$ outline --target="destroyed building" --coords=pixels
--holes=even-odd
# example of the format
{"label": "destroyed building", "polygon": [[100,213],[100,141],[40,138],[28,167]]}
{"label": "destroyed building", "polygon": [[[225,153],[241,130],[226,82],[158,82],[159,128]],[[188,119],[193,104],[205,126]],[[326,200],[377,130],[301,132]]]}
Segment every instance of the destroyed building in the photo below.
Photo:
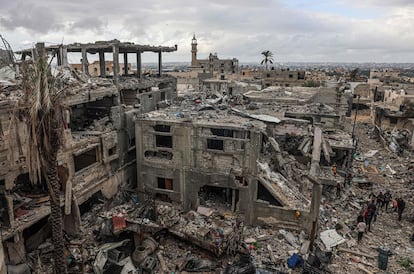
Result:
{"label": "destroyed building", "polygon": [[397,90],[389,89],[385,90],[383,102],[376,102],[373,104],[372,113],[373,122],[375,126],[375,133],[384,144],[392,151],[401,155],[405,149],[412,148],[414,139],[414,96],[412,90]]}
{"label": "destroyed building", "polygon": [[[262,90],[251,84],[219,80],[204,81],[204,92],[191,92],[181,97],[177,96],[176,79],[162,74],[162,53],[175,51],[177,47],[155,47],[115,41],[49,46],[46,51],[57,59],[57,67],[52,73],[64,84],[64,130],[63,143],[58,155],[65,232],[70,240],[65,239],[72,272],[118,273],[190,271],[209,271],[248,267],[279,271],[289,255],[301,254],[308,259],[304,266],[314,270],[318,267],[308,265],[313,255],[308,253],[318,241],[315,253],[329,254],[337,260],[329,267],[338,273],[364,268],[349,265],[361,260],[354,257],[349,262],[346,252],[372,260],[373,255],[339,247],[332,253],[331,249],[345,244],[353,248],[352,219],[366,202],[363,191],[354,191],[353,186],[347,186],[346,195],[330,197],[331,191],[353,167],[354,139],[344,125],[352,104],[343,88],[268,87]],[[21,100],[23,90],[17,78],[0,81],[0,126],[2,154],[0,181],[1,225],[0,272],[4,256],[9,267],[29,260],[28,252],[38,249],[30,260],[41,261],[51,253],[40,254],[54,245],[46,240],[50,210],[50,199],[45,180],[33,185],[28,170],[28,137],[25,122],[15,104]],[[146,50],[158,54],[159,68],[157,75],[142,76],[140,54]],[[66,56],[75,52],[82,54],[82,64],[77,70],[69,68]],[[36,59],[36,49],[18,51],[22,60]],[[99,54],[99,77],[87,64]],[[136,54],[137,71],[128,70],[128,57]],[[240,254],[249,254],[247,262],[236,264]],[[123,55],[124,69],[119,67],[119,53]],[[397,120],[397,127],[406,128],[405,122]],[[338,174],[331,172],[333,163],[338,167]],[[108,62],[114,62],[113,71],[107,69]],[[384,236],[373,234],[376,241]],[[408,249],[396,254],[410,254]],[[371,269],[374,265],[361,259]],[[10,68],[7,75],[16,75]],[[322,243],[328,249],[321,252]],[[398,110],[406,113],[409,107]],[[106,61],[109,53],[113,61]]]}
{"label": "destroyed building", "polygon": [[[57,61],[57,68],[53,70],[56,78],[65,83],[63,103],[64,107],[64,123],[63,144],[58,154],[59,170],[63,189],[64,227],[66,233],[73,235],[79,231],[80,216],[86,208],[82,206],[98,194],[107,198],[114,197],[122,182],[133,188],[136,181],[136,167],[135,134],[133,116],[137,113],[141,113],[157,109],[160,101],[170,100],[176,97],[176,78],[161,75],[162,53],[176,51],[177,47],[169,47],[140,45],[113,40],[93,43],[49,46],[45,49],[50,58],[54,57]],[[42,233],[42,229],[47,229],[48,217],[50,213],[49,197],[45,180],[37,184],[31,182],[28,167],[28,140],[25,122],[20,116],[16,106],[22,95],[20,79],[0,82],[1,96],[1,158],[0,201],[2,206],[1,233],[7,264],[16,265],[26,260],[26,252],[30,252],[42,242],[47,233]],[[148,77],[141,75],[141,56],[142,52],[153,52],[158,55],[158,74]],[[70,69],[67,56],[73,53],[82,53],[82,73]],[[91,77],[88,68],[88,58],[99,55],[100,77]],[[131,75],[127,69],[128,54],[136,54],[137,70],[136,75]],[[21,56],[21,61],[29,61],[36,58],[36,48],[15,52]],[[114,73],[110,76],[105,67],[107,63],[104,58],[111,54]],[[123,56],[125,70],[119,71],[119,54]]]}
{"label": "destroyed building", "polygon": [[220,59],[216,53],[210,53],[207,59],[197,59],[197,40],[194,33],[191,43],[191,52],[192,56],[190,69],[195,70],[199,70],[212,76],[215,73],[225,72],[226,73],[238,73],[239,62],[236,58],[228,59]]}
{"label": "destroyed building", "polygon": [[[257,216],[261,216],[260,206],[255,206],[258,200],[264,200],[275,206],[292,210],[301,209],[307,204],[305,197],[294,197],[288,189],[288,181],[281,176],[278,180],[281,186],[273,185],[273,190],[268,181],[259,182],[258,160],[263,150],[263,133],[266,127],[263,121],[250,119],[225,111],[221,111],[211,106],[200,106],[191,110],[192,106],[188,105],[188,109],[173,106],[164,110],[144,114],[136,123],[136,134],[144,136],[137,145],[138,187],[142,193],[150,193],[159,199],[179,204],[186,210],[195,209],[199,206],[206,206],[205,201],[209,200],[209,196],[217,198],[217,202],[230,210],[244,215],[248,223],[254,223]],[[279,209],[279,215],[283,219],[284,209]]]}

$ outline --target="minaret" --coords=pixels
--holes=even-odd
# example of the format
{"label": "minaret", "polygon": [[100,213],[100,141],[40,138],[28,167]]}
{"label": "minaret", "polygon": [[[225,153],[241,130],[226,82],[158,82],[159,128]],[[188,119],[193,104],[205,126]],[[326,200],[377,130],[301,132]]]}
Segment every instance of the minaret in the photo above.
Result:
{"label": "minaret", "polygon": [[191,67],[196,67],[198,66],[197,57],[197,41],[194,33],[191,43],[191,52],[192,54]]}

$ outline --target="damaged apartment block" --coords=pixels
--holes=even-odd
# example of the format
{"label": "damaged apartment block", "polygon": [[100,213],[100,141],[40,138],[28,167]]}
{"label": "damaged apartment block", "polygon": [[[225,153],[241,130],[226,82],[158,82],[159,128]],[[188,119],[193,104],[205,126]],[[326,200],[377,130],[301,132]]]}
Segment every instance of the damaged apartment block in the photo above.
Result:
{"label": "damaged apartment block", "polygon": [[[64,127],[62,144],[58,154],[58,172],[62,186],[61,199],[64,210],[64,231],[70,235],[77,235],[80,231],[80,218],[85,209],[84,204],[100,196],[111,198],[117,193],[120,185],[124,184],[131,189],[136,187],[136,164],[134,115],[158,109],[168,101],[176,97],[176,79],[162,74],[162,53],[176,51],[177,47],[151,46],[126,43],[115,40],[83,44],[79,43],[44,47],[50,60],[56,60],[56,67],[51,70],[57,79],[64,83],[63,96],[63,123]],[[20,81],[15,79],[0,83],[1,96],[0,107],[0,185],[1,237],[5,251],[6,264],[13,265],[26,262],[28,252],[32,251],[50,235],[48,217],[50,213],[49,197],[45,179],[36,184],[29,177],[28,162],[28,146],[30,142],[25,121],[15,108],[23,92]],[[146,75],[142,75],[141,56],[145,52],[154,52],[158,57],[158,73]],[[36,57],[37,51],[29,48],[15,53],[22,58],[16,62],[16,66],[20,66],[25,62],[30,64]],[[82,55],[81,64],[68,64],[76,54]],[[132,55],[137,64],[135,72],[128,63]],[[99,59],[93,64],[89,63],[88,59]],[[17,78],[21,76],[14,72]],[[121,66],[120,55],[123,62]]]}

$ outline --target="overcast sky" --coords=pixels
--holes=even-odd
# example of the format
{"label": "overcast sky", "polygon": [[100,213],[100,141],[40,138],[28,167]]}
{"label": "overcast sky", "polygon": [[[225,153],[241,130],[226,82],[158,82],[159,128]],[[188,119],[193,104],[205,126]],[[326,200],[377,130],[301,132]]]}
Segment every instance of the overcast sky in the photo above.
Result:
{"label": "overcast sky", "polygon": [[[210,52],[217,52],[220,58],[237,58],[242,62],[261,62],[260,52],[267,50],[272,51],[276,62],[414,62],[414,0],[204,0],[170,0],[166,1],[146,0],[133,1],[127,0],[108,1],[104,0],[0,0],[0,32],[9,42],[14,50],[28,48],[38,41],[53,44],[117,39],[142,44],[172,46],[178,44],[178,51],[164,54],[163,61],[191,61],[190,42],[194,32],[198,40],[198,58],[206,58]],[[156,55],[147,53],[143,58],[147,61],[156,61]]]}

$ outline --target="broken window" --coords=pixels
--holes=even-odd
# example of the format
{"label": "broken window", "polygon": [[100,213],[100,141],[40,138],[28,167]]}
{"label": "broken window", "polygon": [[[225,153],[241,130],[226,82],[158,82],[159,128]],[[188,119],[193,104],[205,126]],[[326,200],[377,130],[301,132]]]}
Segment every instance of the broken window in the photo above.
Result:
{"label": "broken window", "polygon": [[160,189],[173,190],[173,179],[165,178],[163,178],[157,177],[157,187]]}
{"label": "broken window", "polygon": [[98,161],[97,157],[98,153],[98,148],[96,147],[94,148],[89,150],[83,153],[78,155],[74,155],[75,171],[76,172],[84,169],[94,164]]}
{"label": "broken window", "polygon": [[113,105],[113,97],[104,97],[103,99],[83,104],[80,104],[72,107],[71,111],[70,122],[69,126],[72,131],[79,131],[96,129],[97,130],[102,130],[103,128],[112,124],[110,119],[111,109]]}
{"label": "broken window", "polygon": [[171,128],[169,125],[156,125],[153,127],[155,131],[160,132],[170,132]]}
{"label": "broken window", "polygon": [[396,117],[389,117],[390,124],[392,125],[396,125],[398,121],[398,118]]}
{"label": "broken window", "polygon": [[173,147],[173,143],[172,136],[156,135],[156,147],[172,148]]}
{"label": "broken window", "polygon": [[212,128],[210,129],[213,135],[225,137],[234,137],[234,130],[226,129],[214,128]]}
{"label": "broken window", "polygon": [[165,100],[166,99],[166,95],[165,91],[162,91],[160,94],[161,96],[160,100]]}
{"label": "broken window", "polygon": [[151,158],[151,157],[170,160],[173,158],[173,153],[172,153],[168,151],[145,151],[144,155],[146,159],[147,158]]}
{"label": "broken window", "polygon": [[249,139],[250,137],[250,132],[248,131],[241,131],[229,129],[213,128],[211,128],[211,133],[216,136],[224,137],[228,137],[244,139]]}
{"label": "broken window", "polygon": [[117,152],[117,146],[115,146],[111,148],[108,150],[108,156],[111,156],[116,154]]}
{"label": "broken window", "polygon": [[208,149],[219,150],[224,150],[224,141],[222,140],[211,139],[207,139],[207,147]]}

